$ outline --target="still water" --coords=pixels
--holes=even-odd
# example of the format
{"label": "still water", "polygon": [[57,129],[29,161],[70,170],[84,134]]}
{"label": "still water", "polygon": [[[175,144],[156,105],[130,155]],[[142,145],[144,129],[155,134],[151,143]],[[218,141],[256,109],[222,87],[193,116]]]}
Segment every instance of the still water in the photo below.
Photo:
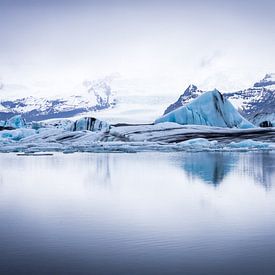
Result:
{"label": "still water", "polygon": [[17,156],[13,154],[0,154],[0,274],[248,274],[275,274],[275,153],[267,152],[241,153],[182,153],[97,154],[56,154],[52,156]]}

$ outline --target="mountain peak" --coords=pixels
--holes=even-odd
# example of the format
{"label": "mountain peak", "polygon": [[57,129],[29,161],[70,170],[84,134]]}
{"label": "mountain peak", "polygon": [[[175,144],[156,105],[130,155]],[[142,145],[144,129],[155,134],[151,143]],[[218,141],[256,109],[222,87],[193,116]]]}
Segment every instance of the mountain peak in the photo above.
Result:
{"label": "mountain peak", "polygon": [[190,84],[187,89],[197,89],[197,86],[193,84]]}
{"label": "mountain peak", "polygon": [[193,99],[197,97],[203,93],[203,91],[199,90],[196,85],[192,84],[190,84],[185,91],[181,95],[176,102],[172,104],[165,110],[164,114],[166,114],[175,109],[180,107],[184,104],[191,102]]}
{"label": "mountain peak", "polygon": [[268,73],[270,74],[266,74],[264,78],[260,81],[255,83],[254,86],[255,87],[263,87],[273,85],[275,85],[275,73]]}
{"label": "mountain peak", "polygon": [[197,89],[198,89],[196,85],[192,84],[190,84],[184,92],[183,95],[188,96],[192,94],[192,93],[197,91]]}

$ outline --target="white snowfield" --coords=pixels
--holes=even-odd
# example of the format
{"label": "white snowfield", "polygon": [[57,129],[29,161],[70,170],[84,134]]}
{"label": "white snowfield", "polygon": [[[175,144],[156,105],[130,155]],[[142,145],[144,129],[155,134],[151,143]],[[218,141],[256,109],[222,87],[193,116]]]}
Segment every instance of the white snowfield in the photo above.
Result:
{"label": "white snowfield", "polygon": [[115,126],[106,127],[99,130],[92,131],[88,130],[72,131],[66,123],[64,128],[50,127],[36,129],[25,128],[21,128],[13,130],[6,130],[0,131],[0,152],[23,152],[27,153],[60,151],[65,153],[82,152],[122,152],[159,151],[196,151],[239,150],[243,151],[250,150],[275,150],[275,128],[252,128],[250,129],[224,128],[196,125],[181,125],[174,123],[167,122],[153,125]]}

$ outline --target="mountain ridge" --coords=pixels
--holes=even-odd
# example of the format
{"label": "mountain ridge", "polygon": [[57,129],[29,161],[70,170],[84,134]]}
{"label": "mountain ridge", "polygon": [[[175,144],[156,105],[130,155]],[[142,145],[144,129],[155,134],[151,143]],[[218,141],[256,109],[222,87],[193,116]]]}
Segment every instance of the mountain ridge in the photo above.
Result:
{"label": "mountain ridge", "polygon": [[[92,111],[97,111],[113,107],[116,103],[113,92],[110,85],[110,79],[101,79],[96,81],[86,81],[82,83],[75,95],[64,97],[56,97],[48,99],[44,97],[36,97],[30,96],[12,100],[7,99],[0,102],[0,119],[5,120],[15,115],[22,114],[27,121],[36,121],[54,118],[67,118],[79,114]],[[3,90],[4,85],[2,85]]]}
{"label": "mountain ridge", "polygon": [[[231,101],[235,108],[248,120],[254,124],[258,126],[265,121],[269,121],[270,117],[274,117],[275,103],[275,74],[271,73],[266,75],[261,81],[257,82],[251,87],[240,91],[223,93],[223,96]],[[187,104],[192,100],[206,92],[198,89],[195,85],[191,84],[188,87],[178,99],[177,101],[169,105],[164,111],[164,115],[178,108]],[[272,120],[270,123],[273,124]]]}

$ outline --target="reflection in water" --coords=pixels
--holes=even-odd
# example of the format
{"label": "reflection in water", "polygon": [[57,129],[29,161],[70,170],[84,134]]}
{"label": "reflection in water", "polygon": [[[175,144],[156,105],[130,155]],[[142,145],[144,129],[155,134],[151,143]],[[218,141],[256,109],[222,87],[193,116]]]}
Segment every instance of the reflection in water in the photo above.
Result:
{"label": "reflection in water", "polygon": [[95,154],[97,155],[92,155],[88,156],[89,167],[87,171],[87,174],[85,182],[88,186],[93,185],[97,185],[103,187],[109,186],[111,183],[111,177],[110,158],[110,154]]}
{"label": "reflection in water", "polygon": [[[0,274],[108,274],[229,274],[275,274],[275,229],[275,190],[270,188],[274,179],[274,153],[257,152],[247,153],[206,153],[155,153],[132,154],[77,154],[66,155],[57,153],[51,157],[18,157],[14,154],[0,155],[0,227]],[[265,189],[258,187],[255,183],[263,185],[269,192],[267,197]],[[262,273],[264,267],[267,273]]]}
{"label": "reflection in water", "polygon": [[213,186],[217,186],[222,182],[224,178],[232,169],[236,164],[238,160],[238,155],[227,153],[216,153],[203,152],[199,153],[190,153],[182,155],[181,165],[189,177],[198,177],[202,179],[205,183],[209,183],[215,185]]}
{"label": "reflection in water", "polygon": [[254,152],[256,153],[245,154],[247,155],[241,157],[239,166],[242,171],[242,173],[250,176],[253,177],[256,183],[262,185],[267,191],[271,190],[272,186],[272,178],[274,182],[274,172],[275,154],[271,152]]}
{"label": "reflection in water", "polygon": [[[194,178],[200,178],[204,183],[212,185],[217,188],[223,182],[225,178],[231,174],[237,173],[252,178],[255,183],[261,185],[267,190],[272,189],[272,181],[274,178],[274,173],[275,154],[271,152],[204,152],[190,153],[183,152],[181,153],[161,154],[157,157],[153,157],[155,153],[147,153],[145,166],[163,162],[172,167],[179,167],[184,170],[191,183]],[[0,158],[0,166],[2,171],[32,171],[33,174],[37,170],[42,169],[46,175],[55,171],[58,176],[60,169],[66,169],[68,174],[77,175],[78,180],[83,179],[83,184],[87,187],[95,186],[106,187],[112,185],[113,176],[119,171],[127,172],[129,164],[135,165],[143,163],[142,154],[137,154],[133,156],[120,154],[105,154],[82,154],[86,157],[80,158],[75,154],[70,156],[70,162],[64,157],[57,156],[51,157],[20,157],[8,155],[5,157]],[[0,172],[0,185],[5,182],[4,173]],[[141,162],[137,159],[142,158]]]}
{"label": "reflection in water", "polygon": [[270,190],[272,186],[272,179],[274,176],[274,172],[275,154],[268,152],[240,153],[224,152],[216,152],[214,153],[204,152],[198,153],[187,153],[182,155],[177,158],[177,162],[182,167],[189,177],[198,177],[208,184],[210,183],[216,187],[221,184],[224,179],[233,169],[237,169],[239,173],[252,177],[256,183],[262,185],[266,190]]}

